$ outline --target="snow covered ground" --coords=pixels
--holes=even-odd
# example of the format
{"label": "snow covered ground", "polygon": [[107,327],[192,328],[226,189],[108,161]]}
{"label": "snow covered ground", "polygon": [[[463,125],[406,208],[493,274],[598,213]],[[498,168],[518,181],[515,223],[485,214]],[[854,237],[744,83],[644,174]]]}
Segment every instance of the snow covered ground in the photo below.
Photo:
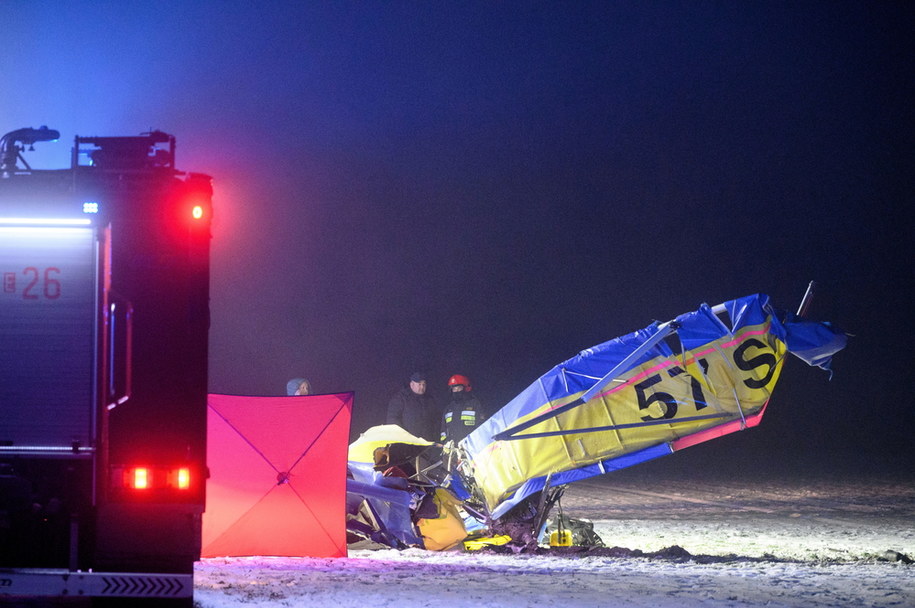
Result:
{"label": "snow covered ground", "polygon": [[568,516],[590,519],[607,546],[630,549],[566,555],[541,555],[379,550],[357,550],[344,559],[250,557],[206,559],[197,565],[195,598],[200,608],[313,606],[342,607],[485,606],[529,607],[546,605],[681,608],[721,606],[915,607],[915,564],[906,563],[915,556],[915,485],[912,478],[889,477],[739,480],[732,475],[701,478],[659,474],[657,470],[636,468],[571,485],[561,505]]}

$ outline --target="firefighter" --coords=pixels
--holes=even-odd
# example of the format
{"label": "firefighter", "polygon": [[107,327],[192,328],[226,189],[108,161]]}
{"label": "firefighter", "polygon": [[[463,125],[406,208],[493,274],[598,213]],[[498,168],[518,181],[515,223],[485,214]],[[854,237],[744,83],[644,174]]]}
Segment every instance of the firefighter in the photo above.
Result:
{"label": "firefighter", "polygon": [[444,411],[442,419],[441,439],[443,443],[449,441],[457,442],[465,437],[485,420],[485,415],[479,400],[471,394],[472,386],[469,378],[463,375],[457,374],[450,377],[447,383],[450,391],[450,401]]}

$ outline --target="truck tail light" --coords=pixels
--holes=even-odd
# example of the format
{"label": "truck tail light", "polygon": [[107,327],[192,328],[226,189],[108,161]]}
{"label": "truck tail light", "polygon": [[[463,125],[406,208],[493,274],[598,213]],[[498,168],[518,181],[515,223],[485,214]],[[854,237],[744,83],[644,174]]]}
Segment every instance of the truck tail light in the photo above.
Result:
{"label": "truck tail light", "polygon": [[139,466],[129,467],[117,466],[112,469],[112,489],[117,492],[130,494],[163,493],[186,493],[192,490],[196,481],[195,477],[192,473],[192,468],[187,466],[163,467],[155,467]]}
{"label": "truck tail light", "polygon": [[149,488],[149,471],[147,468],[140,467],[133,469],[130,486],[131,488],[139,490],[144,490]]}
{"label": "truck tail light", "polygon": [[188,490],[190,487],[190,469],[183,467],[174,470],[169,473],[172,478],[172,482],[169,485],[179,490]]}

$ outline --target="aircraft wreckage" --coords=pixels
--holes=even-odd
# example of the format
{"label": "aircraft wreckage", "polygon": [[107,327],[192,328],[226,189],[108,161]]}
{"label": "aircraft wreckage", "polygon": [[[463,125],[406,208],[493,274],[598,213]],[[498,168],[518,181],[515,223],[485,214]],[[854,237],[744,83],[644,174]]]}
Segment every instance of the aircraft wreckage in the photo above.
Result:
{"label": "aircraft wreckage", "polygon": [[804,319],[813,286],[812,282],[797,314],[774,309],[766,295],[757,294],[698,309],[584,350],[548,371],[461,441],[442,445],[411,435],[394,424],[370,428],[348,448],[347,533],[350,542],[369,541],[396,548],[417,547],[439,551],[460,546],[470,550],[494,544],[511,544],[520,550],[548,542],[553,545],[590,544],[588,528],[560,517],[547,526],[549,515],[570,483],[648,461],[760,423],[788,353],[829,372],[832,356],[846,345],[846,334],[829,323]]}

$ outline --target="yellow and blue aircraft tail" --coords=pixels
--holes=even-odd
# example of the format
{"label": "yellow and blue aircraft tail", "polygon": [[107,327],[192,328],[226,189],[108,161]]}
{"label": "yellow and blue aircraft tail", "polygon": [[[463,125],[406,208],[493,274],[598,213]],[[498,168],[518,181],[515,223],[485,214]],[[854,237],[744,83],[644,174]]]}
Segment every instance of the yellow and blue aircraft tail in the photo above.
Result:
{"label": "yellow and blue aircraft tail", "polygon": [[756,294],[712,307],[705,305],[665,323],[658,323],[585,350],[547,372],[463,440],[459,446],[464,458],[462,473],[494,521],[549,484],[553,487],[637,464],[759,423],[789,351],[811,365],[829,370],[832,355],[846,346],[846,335],[828,323],[813,322],[771,307],[768,296]]}

